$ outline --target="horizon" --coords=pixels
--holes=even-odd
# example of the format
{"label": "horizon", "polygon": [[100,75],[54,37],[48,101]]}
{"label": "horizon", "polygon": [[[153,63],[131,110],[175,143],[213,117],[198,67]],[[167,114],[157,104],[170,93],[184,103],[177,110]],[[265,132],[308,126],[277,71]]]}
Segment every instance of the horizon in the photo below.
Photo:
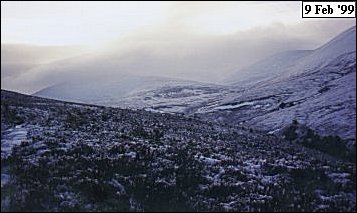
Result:
{"label": "horizon", "polygon": [[127,75],[168,77],[218,84],[233,73],[238,72],[263,59],[281,52],[295,50],[314,50],[355,24],[352,19],[300,19],[300,2],[144,2],[5,2],[1,2],[1,36],[2,54],[1,83],[3,88],[30,94],[51,85],[70,80],[70,75],[80,70],[87,70],[85,75],[96,75],[101,72],[107,76],[116,76]]}

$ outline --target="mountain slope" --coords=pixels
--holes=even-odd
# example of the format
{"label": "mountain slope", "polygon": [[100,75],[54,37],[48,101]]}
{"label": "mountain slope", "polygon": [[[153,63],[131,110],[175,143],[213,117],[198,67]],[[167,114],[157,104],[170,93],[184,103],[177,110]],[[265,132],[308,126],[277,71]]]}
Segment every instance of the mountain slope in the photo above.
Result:
{"label": "mountain slope", "polygon": [[253,84],[263,80],[272,78],[282,74],[289,68],[295,65],[296,61],[308,55],[313,51],[310,50],[297,50],[293,51],[287,51],[273,55],[246,68],[237,73],[233,74],[224,80],[224,83],[237,85],[244,84]]}
{"label": "mountain slope", "polygon": [[[70,103],[29,96],[1,90],[1,146],[12,147],[1,159],[2,187],[2,211],[162,211],[333,211],[356,211],[356,164],[334,158],[271,135],[227,125],[220,125],[175,115],[148,112],[140,110],[127,110]],[[15,145],[21,140],[21,145]]]}
{"label": "mountain slope", "polygon": [[252,82],[262,81],[275,78],[282,78],[299,73],[305,72],[323,67],[332,62],[337,57],[344,54],[356,51],[356,26],[353,26],[340,34],[322,46],[314,50],[287,51],[267,58],[243,70],[228,77],[225,82],[235,85],[245,83],[251,84]]}
{"label": "mountain slope", "polygon": [[[338,135],[346,139],[355,140],[356,136],[356,56],[355,48],[356,36],[356,29],[354,27],[339,35],[326,44],[294,62],[292,66],[287,68],[286,72],[282,72],[277,76],[272,75],[270,79],[266,79],[257,83],[251,85],[247,85],[244,92],[238,92],[234,95],[227,96],[220,101],[208,106],[203,106],[198,112],[205,116],[227,122],[240,123],[244,122],[249,125],[258,126],[268,131],[275,131],[289,124],[295,119],[307,125],[325,135],[330,134]],[[265,66],[269,68],[275,64],[268,65]],[[245,103],[251,103],[248,105],[241,106]],[[229,106],[224,109],[221,108],[225,106]]]}
{"label": "mountain slope", "polygon": [[[356,136],[356,93],[356,57],[355,53],[346,54],[341,56],[326,66],[312,72],[302,73],[279,81],[267,82],[262,85],[257,85],[236,96],[232,96],[226,97],[226,100],[201,108],[199,112],[202,113],[203,117],[207,116],[214,119],[218,119],[224,122],[237,123],[243,122],[247,125],[258,126],[268,131],[273,131],[281,128],[287,125],[296,119],[321,133],[325,135],[338,135],[346,139],[355,140]],[[222,110],[222,106],[231,106],[228,108]],[[248,104],[242,105],[245,103],[252,103]]]}
{"label": "mountain slope", "polygon": [[[140,76],[122,75],[118,78],[111,79],[105,78],[100,79],[96,78],[88,78],[57,84],[39,91],[34,94],[36,96],[58,99],[59,100],[74,101],[86,103],[91,103],[109,106],[118,106],[125,107],[128,105],[137,108],[141,105],[136,102],[131,101],[131,99],[138,96],[137,94],[146,93],[144,92],[168,88],[172,88],[172,92],[174,92],[174,88],[179,88],[189,90],[193,90],[198,89],[203,90],[216,87],[216,85],[178,79],[149,76]],[[194,94],[190,94],[188,90],[183,96],[193,96]],[[127,102],[126,106],[123,102]]]}

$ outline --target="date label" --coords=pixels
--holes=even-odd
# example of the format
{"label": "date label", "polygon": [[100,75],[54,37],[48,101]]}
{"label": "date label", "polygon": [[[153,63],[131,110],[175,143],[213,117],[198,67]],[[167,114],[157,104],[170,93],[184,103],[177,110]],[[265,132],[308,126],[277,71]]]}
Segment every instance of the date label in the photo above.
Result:
{"label": "date label", "polygon": [[312,2],[308,1],[306,2],[302,1],[302,18],[356,18],[356,2]]}

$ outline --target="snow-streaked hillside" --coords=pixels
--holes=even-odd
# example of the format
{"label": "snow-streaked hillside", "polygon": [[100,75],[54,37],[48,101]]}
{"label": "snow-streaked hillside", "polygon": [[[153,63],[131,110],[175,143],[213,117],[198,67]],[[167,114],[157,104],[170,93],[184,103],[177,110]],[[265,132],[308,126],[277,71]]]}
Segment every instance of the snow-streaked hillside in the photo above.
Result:
{"label": "snow-streaked hillside", "polygon": [[162,112],[176,113],[191,114],[195,112],[195,107],[200,107],[203,105],[219,100],[221,97],[230,92],[229,88],[222,86],[207,84],[196,84],[184,85],[173,84],[169,85],[166,85],[155,89],[138,92],[120,99],[107,100],[97,104],[108,106],[117,106],[134,109],[145,109],[149,111]]}
{"label": "snow-streaked hillside", "polygon": [[[185,97],[190,96],[195,96],[199,93],[207,93],[207,91],[212,90],[216,91],[221,87],[211,84],[206,84],[197,82],[178,79],[149,76],[141,76],[121,75],[120,78],[112,78],[114,79],[103,78],[99,79],[95,78],[87,78],[55,85],[41,90],[35,93],[36,96],[68,101],[75,101],[85,103],[93,103],[108,106],[115,106],[135,108],[143,108],[151,103],[144,104],[145,101],[154,100],[161,97],[154,97],[148,94],[141,96],[141,94],[148,92],[153,92],[162,89],[165,97],[172,96],[174,92],[178,96]],[[143,98],[144,102],[140,99]]]}
{"label": "snow-streaked hillside", "polygon": [[[329,64],[312,72],[302,73],[279,81],[265,82],[265,84],[250,88],[244,92],[240,93],[235,96],[227,96],[225,101],[202,107],[198,112],[204,117],[208,115],[212,119],[232,123],[244,123],[244,125],[260,127],[268,131],[273,131],[281,128],[289,124],[295,119],[317,130],[321,133],[326,135],[330,134],[337,135],[347,139],[355,139],[356,135],[356,57],[355,53],[350,53],[339,57]],[[222,106],[232,106],[228,109],[222,110]],[[243,103],[252,103],[248,105]]]}
{"label": "snow-streaked hillside", "polygon": [[239,85],[243,84],[245,85],[249,84],[251,85],[258,82],[266,79],[270,79],[279,75],[284,74],[287,70],[295,65],[298,60],[308,55],[313,51],[309,50],[295,50],[293,51],[288,51],[276,54],[254,64],[244,69],[237,73],[234,73],[230,76],[224,80],[224,83],[235,85]]}
{"label": "snow-streaked hillside", "polygon": [[356,26],[353,26],[340,34],[322,46],[314,50],[304,50],[288,51],[277,54],[267,58],[239,72],[234,73],[225,80],[225,82],[234,85],[250,84],[275,78],[284,78],[299,73],[312,71],[325,66],[333,61],[337,57],[344,54],[356,51]]}
{"label": "snow-streaked hillside", "polygon": [[261,128],[267,131],[276,131],[291,123],[294,119],[313,128],[321,134],[335,134],[347,139],[355,140],[356,114],[356,86],[355,82],[356,74],[356,28],[355,25],[316,50],[308,51],[298,50],[281,53],[268,58],[247,68],[244,76],[230,78],[230,82],[236,82],[229,86],[220,86],[195,82],[157,77],[126,77],[109,81],[93,80],[87,81],[83,79],[47,88],[35,94],[37,95],[51,98],[127,108],[144,109],[154,111],[175,113],[194,114],[206,119],[233,124],[243,124]]}
{"label": "snow-streaked hillside", "polygon": [[[356,29],[355,26],[339,35],[326,44],[302,57],[294,62],[287,60],[286,63],[282,63],[284,69],[270,70],[274,67],[275,61],[267,59],[257,64],[252,66],[253,70],[263,64],[267,68],[266,72],[270,72],[271,76],[267,79],[262,78],[258,83],[246,85],[243,92],[238,92],[234,95],[225,96],[222,101],[207,106],[203,106],[197,113],[202,113],[203,117],[207,116],[214,119],[222,122],[237,123],[244,123],[247,125],[257,126],[268,131],[275,131],[289,124],[292,120],[296,119],[318,131],[322,134],[335,134],[347,139],[355,140],[356,136]],[[222,106],[233,106],[226,110],[222,110]],[[242,106],[246,101],[253,104]],[[268,63],[270,60],[272,64]],[[275,76],[274,71],[277,72]]]}
{"label": "snow-streaked hillside", "polygon": [[[197,211],[201,212],[240,211],[349,211],[354,212],[356,208],[356,164],[343,159],[334,158],[322,152],[304,147],[300,144],[288,141],[278,136],[270,135],[244,127],[217,124],[183,116],[149,112],[142,110],[129,110],[64,102],[29,96],[1,90],[1,144],[11,149],[1,159],[2,182],[1,191],[1,211],[110,211],[114,212],[127,211]],[[12,147],[8,146],[13,139]]]}
{"label": "snow-streaked hillside", "polygon": [[356,26],[354,26],[340,34],[324,45],[317,49],[312,52],[312,54],[307,57],[305,57],[303,61],[299,63],[302,63],[308,65],[310,65],[310,68],[314,68],[314,67],[327,65],[329,63],[333,60],[334,60],[341,55],[348,53],[355,52],[356,50]]}

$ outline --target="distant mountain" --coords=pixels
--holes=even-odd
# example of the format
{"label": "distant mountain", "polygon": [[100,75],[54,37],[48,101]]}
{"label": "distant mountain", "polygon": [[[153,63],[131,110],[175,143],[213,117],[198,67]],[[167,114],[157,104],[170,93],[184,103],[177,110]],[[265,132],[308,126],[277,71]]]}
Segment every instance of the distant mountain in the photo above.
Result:
{"label": "distant mountain", "polygon": [[356,26],[354,26],[340,34],[324,45],[315,50],[302,61],[299,63],[301,64],[303,63],[307,65],[310,65],[310,68],[313,68],[317,66],[323,66],[328,64],[334,60],[341,55],[348,53],[355,52],[356,50]]}
{"label": "distant mountain", "polygon": [[239,85],[240,84],[252,84],[256,83],[265,79],[269,79],[273,77],[283,74],[288,68],[293,67],[298,60],[308,55],[313,51],[309,50],[295,50],[293,51],[287,51],[276,54],[260,61],[244,69],[237,73],[233,74],[223,81],[226,83]]}
{"label": "distant mountain", "polygon": [[355,140],[356,134],[356,55],[355,52],[342,55],[332,62],[323,67],[310,72],[303,73],[280,80],[276,80],[253,86],[243,92],[223,98],[226,99],[207,106],[203,106],[199,110],[203,117],[230,123],[240,123],[249,126],[259,127],[268,131],[273,131],[278,130],[289,124],[295,119],[303,123],[325,135],[331,134],[340,136],[346,139]]}
{"label": "distant mountain", "polygon": [[290,123],[295,119],[317,130],[322,134],[335,134],[347,139],[355,140],[356,136],[356,27],[352,27],[339,35],[326,44],[311,52],[304,52],[302,57],[297,57],[296,51],[291,58],[288,53],[287,58],[293,59],[282,62],[278,69],[273,69],[278,59],[283,59],[284,55],[278,55],[258,63],[249,69],[257,73],[256,68],[272,74],[264,79],[264,74],[260,75],[260,81],[246,85],[244,92],[240,92],[224,97],[222,101],[216,102],[210,105],[202,106],[198,112],[204,116],[224,122],[237,123],[259,127],[268,131],[277,131]]}
{"label": "distant mountain", "polygon": [[[197,100],[197,96],[200,94],[202,95],[213,92],[219,92],[222,87],[216,85],[178,79],[161,77],[147,76],[140,76],[122,75],[120,79],[116,78],[112,80],[104,78],[99,79],[93,78],[89,78],[67,82],[48,87],[39,91],[34,94],[36,96],[68,101],[75,101],[83,103],[90,103],[108,106],[117,106],[129,108],[143,108],[152,106],[152,102],[158,104],[166,102],[183,104],[183,100],[188,98]],[[168,109],[169,108],[166,104],[164,108]]]}
{"label": "distant mountain", "polygon": [[288,51],[277,54],[262,60],[245,69],[233,74],[224,81],[233,85],[250,84],[278,77],[283,78],[295,74],[320,68],[332,62],[337,57],[343,54],[357,51],[356,50],[356,26],[354,26],[340,34],[331,40],[329,42],[314,50],[304,50]]}

